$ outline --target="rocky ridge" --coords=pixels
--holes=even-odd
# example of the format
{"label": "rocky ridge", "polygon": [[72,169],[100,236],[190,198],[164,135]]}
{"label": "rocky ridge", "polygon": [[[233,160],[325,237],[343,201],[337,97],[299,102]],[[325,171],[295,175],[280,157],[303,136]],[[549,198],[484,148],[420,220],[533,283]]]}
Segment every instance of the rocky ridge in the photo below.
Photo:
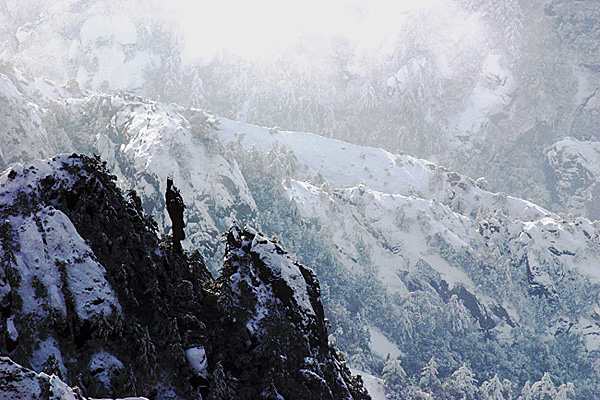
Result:
{"label": "rocky ridge", "polygon": [[[122,188],[135,187],[143,209],[153,214],[162,233],[168,231],[162,198],[164,178],[169,170],[179,170],[176,180],[188,205],[188,231],[193,240],[184,245],[201,248],[207,262],[216,271],[220,247],[215,245],[218,232],[226,230],[234,219],[245,221],[276,237],[305,264],[315,266],[323,286],[324,309],[333,327],[330,338],[341,348],[354,366],[380,375],[388,354],[401,358],[406,374],[416,378],[434,355],[438,361],[440,376],[448,376],[468,361],[480,383],[499,375],[522,387],[528,379],[540,380],[546,371],[565,382],[573,382],[581,398],[592,398],[599,391],[594,383],[600,372],[595,362],[599,350],[598,247],[598,222],[554,213],[525,200],[487,191],[485,178],[475,180],[425,160],[312,135],[258,127],[208,115],[200,110],[158,103],[125,94],[112,96],[85,92],[74,97],[47,96],[37,109],[49,137],[66,132],[72,144],[102,155]],[[33,106],[36,83],[12,83]],[[564,174],[565,189],[569,187],[585,163],[577,162],[572,174]]]}
{"label": "rocky ridge", "polygon": [[[156,222],[142,211],[140,200],[132,190],[124,197],[105,167],[98,159],[74,154],[58,156],[50,160],[14,166],[1,176],[0,200],[2,261],[0,295],[0,305],[2,313],[0,351],[16,362],[39,373],[43,372],[80,389],[82,395],[94,397],[146,396],[150,398],[186,399],[201,396],[212,399],[293,397],[298,394],[305,398],[368,398],[358,378],[352,378],[340,355],[328,343],[318,283],[313,271],[290,260],[281,247],[251,229],[232,228],[225,238],[226,253],[223,274],[214,282],[199,253],[182,253],[175,250],[169,238],[159,240],[156,235]],[[5,375],[20,369],[7,361]],[[45,375],[38,375],[34,379],[47,381]]]}

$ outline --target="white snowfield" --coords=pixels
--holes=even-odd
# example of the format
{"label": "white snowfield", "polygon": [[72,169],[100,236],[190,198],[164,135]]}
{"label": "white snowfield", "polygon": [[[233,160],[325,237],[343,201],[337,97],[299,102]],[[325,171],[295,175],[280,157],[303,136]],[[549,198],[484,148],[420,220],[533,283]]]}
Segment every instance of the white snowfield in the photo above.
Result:
{"label": "white snowfield", "polygon": [[[507,290],[504,296],[489,296],[477,277],[481,272],[476,265],[465,265],[463,260],[477,260],[486,254],[507,266],[526,260],[531,276],[531,283],[553,293],[564,269],[594,285],[600,284],[600,223],[555,214],[527,201],[484,190],[478,182],[423,160],[378,149],[359,146],[303,132],[291,132],[263,128],[221,118],[216,135],[225,143],[237,141],[246,149],[254,148],[266,153],[274,146],[283,147],[294,154],[299,164],[295,177],[282,183],[300,218],[319,227],[323,235],[331,238],[347,270],[357,273],[367,265],[374,266],[380,279],[391,293],[406,295],[409,291],[401,277],[406,273],[417,273],[423,264],[431,267],[451,289],[459,284],[476,295],[484,307],[503,306],[513,322],[527,323],[529,312],[516,298],[518,290]],[[600,349],[595,339],[597,323],[576,325],[585,337],[588,350]],[[511,327],[501,322],[496,328],[500,336],[510,338]],[[517,272],[507,271],[514,281],[503,283],[515,288],[520,284]],[[310,183],[318,173],[327,183],[317,186]],[[600,302],[586,308],[585,315],[591,315]],[[372,335],[371,340],[382,342]]]}
{"label": "white snowfield", "polygon": [[208,361],[206,355],[205,349],[202,347],[193,347],[185,350],[186,357],[192,368],[198,375],[208,379]]}
{"label": "white snowfield", "polygon": [[244,148],[249,149],[255,147],[266,152],[275,144],[283,145],[288,151],[292,151],[302,166],[298,174],[298,178],[305,181],[319,174],[333,186],[338,188],[358,186],[362,183],[372,190],[386,194],[420,197],[426,199],[435,199],[444,202],[456,194],[460,195],[468,207],[468,211],[474,213],[481,204],[492,210],[502,211],[509,214],[514,218],[526,221],[534,220],[546,215],[547,211],[530,202],[504,195],[491,193],[479,188],[474,180],[460,175],[425,160],[418,159],[407,155],[397,155],[382,149],[360,146],[310,133],[282,131],[259,127],[222,118],[219,122],[217,135],[225,144],[239,139]]}

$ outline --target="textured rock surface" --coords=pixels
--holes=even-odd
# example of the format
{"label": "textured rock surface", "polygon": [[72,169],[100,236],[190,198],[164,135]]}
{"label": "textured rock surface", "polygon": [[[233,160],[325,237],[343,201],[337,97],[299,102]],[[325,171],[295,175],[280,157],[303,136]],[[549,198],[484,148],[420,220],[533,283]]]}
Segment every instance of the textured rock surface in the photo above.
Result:
{"label": "textured rock surface", "polygon": [[[37,373],[29,369],[23,367],[6,357],[0,357],[0,399],[5,400],[27,399],[46,400],[83,400],[88,399],[81,395],[80,389],[76,387],[74,388],[68,386],[55,375],[49,375],[43,372]],[[146,398],[140,397],[130,397],[122,400],[147,400]]]}
{"label": "textured rock surface", "polygon": [[[240,229],[234,225],[224,237],[226,244],[225,261],[222,276],[217,279],[215,289],[220,295],[219,303],[231,318],[214,333],[220,335],[232,332],[245,338],[238,346],[232,347],[217,340],[210,340],[214,359],[227,369],[240,372],[227,382],[230,387],[243,389],[239,398],[249,399],[262,398],[347,399],[368,398],[362,386],[352,377],[341,356],[328,342],[318,282],[313,271],[291,260],[282,247],[250,228]],[[278,354],[275,358],[267,354],[277,348]]]}
{"label": "textured rock surface", "polygon": [[[237,240],[227,240],[226,272],[236,266],[236,278],[228,272],[214,283],[199,253],[190,254],[174,251],[170,238],[158,241],[155,222],[143,213],[139,198],[131,191],[125,199],[99,159],[74,154],[58,156],[50,160],[15,166],[0,177],[1,254],[0,285],[0,352],[27,368],[57,376],[70,385],[79,387],[83,395],[94,397],[146,396],[150,398],[260,398],[277,398],[278,391],[291,395],[305,390],[308,398],[366,398],[360,382],[352,377],[337,352],[328,345],[318,284],[312,271],[283,257],[281,248],[264,238],[245,256]],[[240,291],[241,282],[252,282],[257,288],[244,297]],[[259,259],[254,260],[257,247],[261,249]],[[240,230],[232,227],[228,237]],[[248,238],[250,231],[236,234]]]}

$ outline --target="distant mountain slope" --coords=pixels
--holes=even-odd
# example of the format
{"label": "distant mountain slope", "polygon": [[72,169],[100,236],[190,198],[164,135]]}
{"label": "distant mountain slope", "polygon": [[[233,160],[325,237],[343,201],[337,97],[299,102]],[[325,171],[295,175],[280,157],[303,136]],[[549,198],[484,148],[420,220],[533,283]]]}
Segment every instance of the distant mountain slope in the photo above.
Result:
{"label": "distant mountain slope", "polygon": [[[540,381],[546,372],[561,383],[573,382],[578,398],[600,398],[598,359],[600,352],[600,223],[551,212],[525,200],[487,191],[485,179],[472,179],[426,161],[373,148],[357,146],[307,133],[263,128],[211,116],[200,110],[162,104],[123,94],[117,96],[83,93],[74,97],[57,97],[39,106],[42,124],[49,137],[67,137],[70,141],[57,143],[100,155],[116,175],[119,186],[135,188],[144,210],[154,216],[162,233],[170,231],[162,199],[167,174],[172,173],[186,203],[187,248],[199,247],[213,271],[219,266],[219,254],[226,246],[217,239],[233,220],[247,222],[276,237],[304,264],[313,265],[323,285],[324,308],[332,326],[330,337],[354,366],[381,376],[387,359],[375,343],[384,339],[393,345],[411,385],[435,357],[440,378],[449,378],[466,362],[479,383],[491,381],[496,374],[521,389],[527,381]],[[565,189],[574,184],[585,163],[578,163],[573,174],[562,174]],[[569,166],[558,156],[557,173]],[[9,114],[15,122],[29,114]],[[20,102],[20,107],[36,108],[35,104]]]}
{"label": "distant mountain slope", "polygon": [[383,193],[432,199],[448,204],[460,198],[466,208],[461,212],[474,215],[479,207],[483,207],[491,211],[502,210],[515,218],[526,220],[536,219],[546,214],[546,211],[530,202],[505,196],[502,201],[497,201],[498,196],[481,188],[485,186],[485,179],[478,183],[469,178],[430,162],[405,155],[393,154],[382,149],[359,146],[309,133],[280,131],[238,123],[222,118],[218,127],[218,137],[225,143],[239,142],[244,149],[249,150],[254,147],[266,153],[275,145],[292,152],[299,165],[293,174],[305,181],[314,179],[318,174],[333,187],[347,187],[356,186],[362,183],[372,189]]}
{"label": "distant mountain slope", "polygon": [[[290,130],[304,130],[395,151],[399,149],[444,164],[469,175],[490,177],[491,188],[534,200],[548,208],[559,207],[550,196],[554,182],[544,175],[543,150],[567,135],[583,140],[596,140],[599,117],[600,60],[598,54],[600,12],[596,0],[561,1],[467,0],[436,1],[434,6],[364,3],[350,31],[356,32],[366,28],[364,23],[385,14],[379,30],[367,41],[356,41],[354,36],[319,34],[299,37],[275,55],[246,59],[240,54],[223,52],[207,59],[205,50],[217,52],[222,40],[214,40],[198,54],[198,42],[181,23],[180,17],[197,12],[215,24],[231,10],[186,7],[176,2],[87,0],[15,1],[0,1],[0,56],[41,77],[76,82],[83,88],[113,93],[123,90],[162,101],[210,108],[219,114],[265,126],[283,126]],[[336,4],[339,10],[332,19],[355,13],[357,9]],[[321,10],[314,13],[320,23],[330,26]],[[580,212],[579,207],[565,211]]]}
{"label": "distant mountain slope", "polygon": [[555,183],[551,191],[555,202],[561,204],[567,209],[596,220],[600,219],[600,141],[581,141],[571,137],[567,137],[550,146],[544,153],[548,172]]}

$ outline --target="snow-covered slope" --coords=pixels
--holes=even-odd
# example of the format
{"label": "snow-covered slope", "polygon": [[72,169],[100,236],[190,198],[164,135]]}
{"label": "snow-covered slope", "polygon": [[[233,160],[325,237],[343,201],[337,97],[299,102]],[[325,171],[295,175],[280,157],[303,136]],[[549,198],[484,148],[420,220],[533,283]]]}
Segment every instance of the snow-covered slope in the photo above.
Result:
{"label": "snow-covered slope", "polygon": [[[447,369],[459,368],[458,360],[465,355],[480,372],[490,366],[456,350],[445,353],[421,347],[432,339],[441,347],[461,336],[462,345],[477,347],[469,336],[480,330],[506,348],[500,352],[507,361],[492,368],[517,380],[524,378],[510,365],[527,353],[524,332],[531,332],[557,348],[554,352],[561,359],[569,357],[569,345],[562,344],[566,335],[578,339],[583,362],[590,363],[600,352],[598,345],[600,297],[600,225],[587,219],[555,214],[524,200],[486,191],[484,179],[477,182],[431,163],[404,155],[395,155],[380,149],[362,147],[301,132],[287,132],[251,126],[221,119],[218,136],[232,147],[264,154],[273,167],[288,160],[292,152],[294,169],[280,180],[292,215],[301,221],[296,229],[305,228],[328,243],[340,265],[359,280],[365,274],[375,277],[384,294],[364,288],[367,296],[384,296],[383,304],[358,307],[363,310],[361,315],[400,347],[401,356],[411,368],[423,368],[423,356],[417,352],[441,358]],[[552,371],[575,381],[577,375],[557,370]],[[300,257],[315,257],[302,252],[301,238],[298,245]],[[273,159],[273,153],[281,153],[281,160]],[[284,238],[286,232],[276,232]]]}
{"label": "snow-covered slope", "polygon": [[414,196],[430,199],[434,198],[445,203],[452,201],[459,195],[468,208],[468,212],[473,214],[481,205],[492,210],[503,210],[522,220],[532,220],[544,215],[546,211],[529,202],[507,196],[499,200],[496,195],[478,187],[485,184],[484,180],[477,183],[471,179],[424,160],[405,155],[393,154],[382,149],[359,146],[309,133],[301,132],[288,132],[258,127],[220,118],[218,137],[227,144],[238,140],[245,149],[256,147],[266,153],[275,143],[292,152],[301,165],[296,174],[303,180],[311,180],[318,174],[334,187],[343,187],[356,186],[363,182],[370,188],[379,192],[395,195]]}
{"label": "snow-covered slope", "polygon": [[383,388],[384,383],[382,379],[374,376],[363,371],[353,369],[351,373],[361,376],[364,382],[365,386],[373,400],[385,400],[386,398],[384,387]]}
{"label": "snow-covered slope", "polygon": [[[528,317],[519,313],[515,290],[520,291],[527,287],[522,281],[527,280],[530,292],[554,298],[561,304],[566,300],[561,298],[573,283],[565,285],[564,278],[566,274],[597,288],[600,283],[600,227],[582,218],[572,219],[549,216],[532,221],[511,220],[506,214],[483,207],[477,217],[470,218],[437,201],[380,193],[363,186],[345,189],[321,190],[309,184],[292,180],[286,188],[290,199],[298,208],[300,216],[309,221],[315,221],[327,231],[339,252],[344,264],[354,271],[364,268],[365,264],[373,265],[381,281],[392,294],[406,295],[411,291],[407,284],[406,274],[418,273],[423,264],[433,270],[439,281],[444,281],[450,290],[459,285],[476,294],[482,303],[494,309],[501,309],[501,303],[513,314],[504,323],[531,323]],[[594,315],[597,301],[580,310],[587,315]],[[481,276],[486,269],[496,277]],[[503,282],[497,281],[498,277],[509,278]],[[590,350],[600,350],[593,345]],[[561,306],[570,308],[567,303]]]}
{"label": "snow-covered slope", "polygon": [[[334,324],[331,338],[341,344],[356,366],[379,374],[384,360],[368,348],[370,332],[377,332],[397,347],[407,373],[416,376],[434,355],[447,377],[467,360],[479,379],[486,380],[498,374],[522,386],[529,376],[539,379],[548,371],[566,381],[575,381],[577,390],[590,396],[599,392],[596,384],[586,384],[600,376],[595,360],[599,354],[600,226],[586,219],[552,213],[528,201],[485,190],[485,179],[472,179],[427,161],[374,148],[357,146],[307,133],[262,128],[208,115],[204,111],[153,102],[127,95],[86,94],[73,98],[60,98],[40,108],[48,137],[65,133],[83,151],[98,153],[117,176],[120,187],[135,189],[146,211],[152,214],[165,234],[169,226],[162,200],[167,175],[172,173],[186,203],[188,249],[199,245],[214,267],[220,249],[217,238],[234,219],[259,224],[259,229],[277,236],[303,262],[313,264],[325,283],[325,309]],[[24,109],[37,105],[19,102]],[[529,356],[533,350],[540,358]],[[575,364],[581,369],[564,367]],[[549,356],[557,362],[545,362]]]}

